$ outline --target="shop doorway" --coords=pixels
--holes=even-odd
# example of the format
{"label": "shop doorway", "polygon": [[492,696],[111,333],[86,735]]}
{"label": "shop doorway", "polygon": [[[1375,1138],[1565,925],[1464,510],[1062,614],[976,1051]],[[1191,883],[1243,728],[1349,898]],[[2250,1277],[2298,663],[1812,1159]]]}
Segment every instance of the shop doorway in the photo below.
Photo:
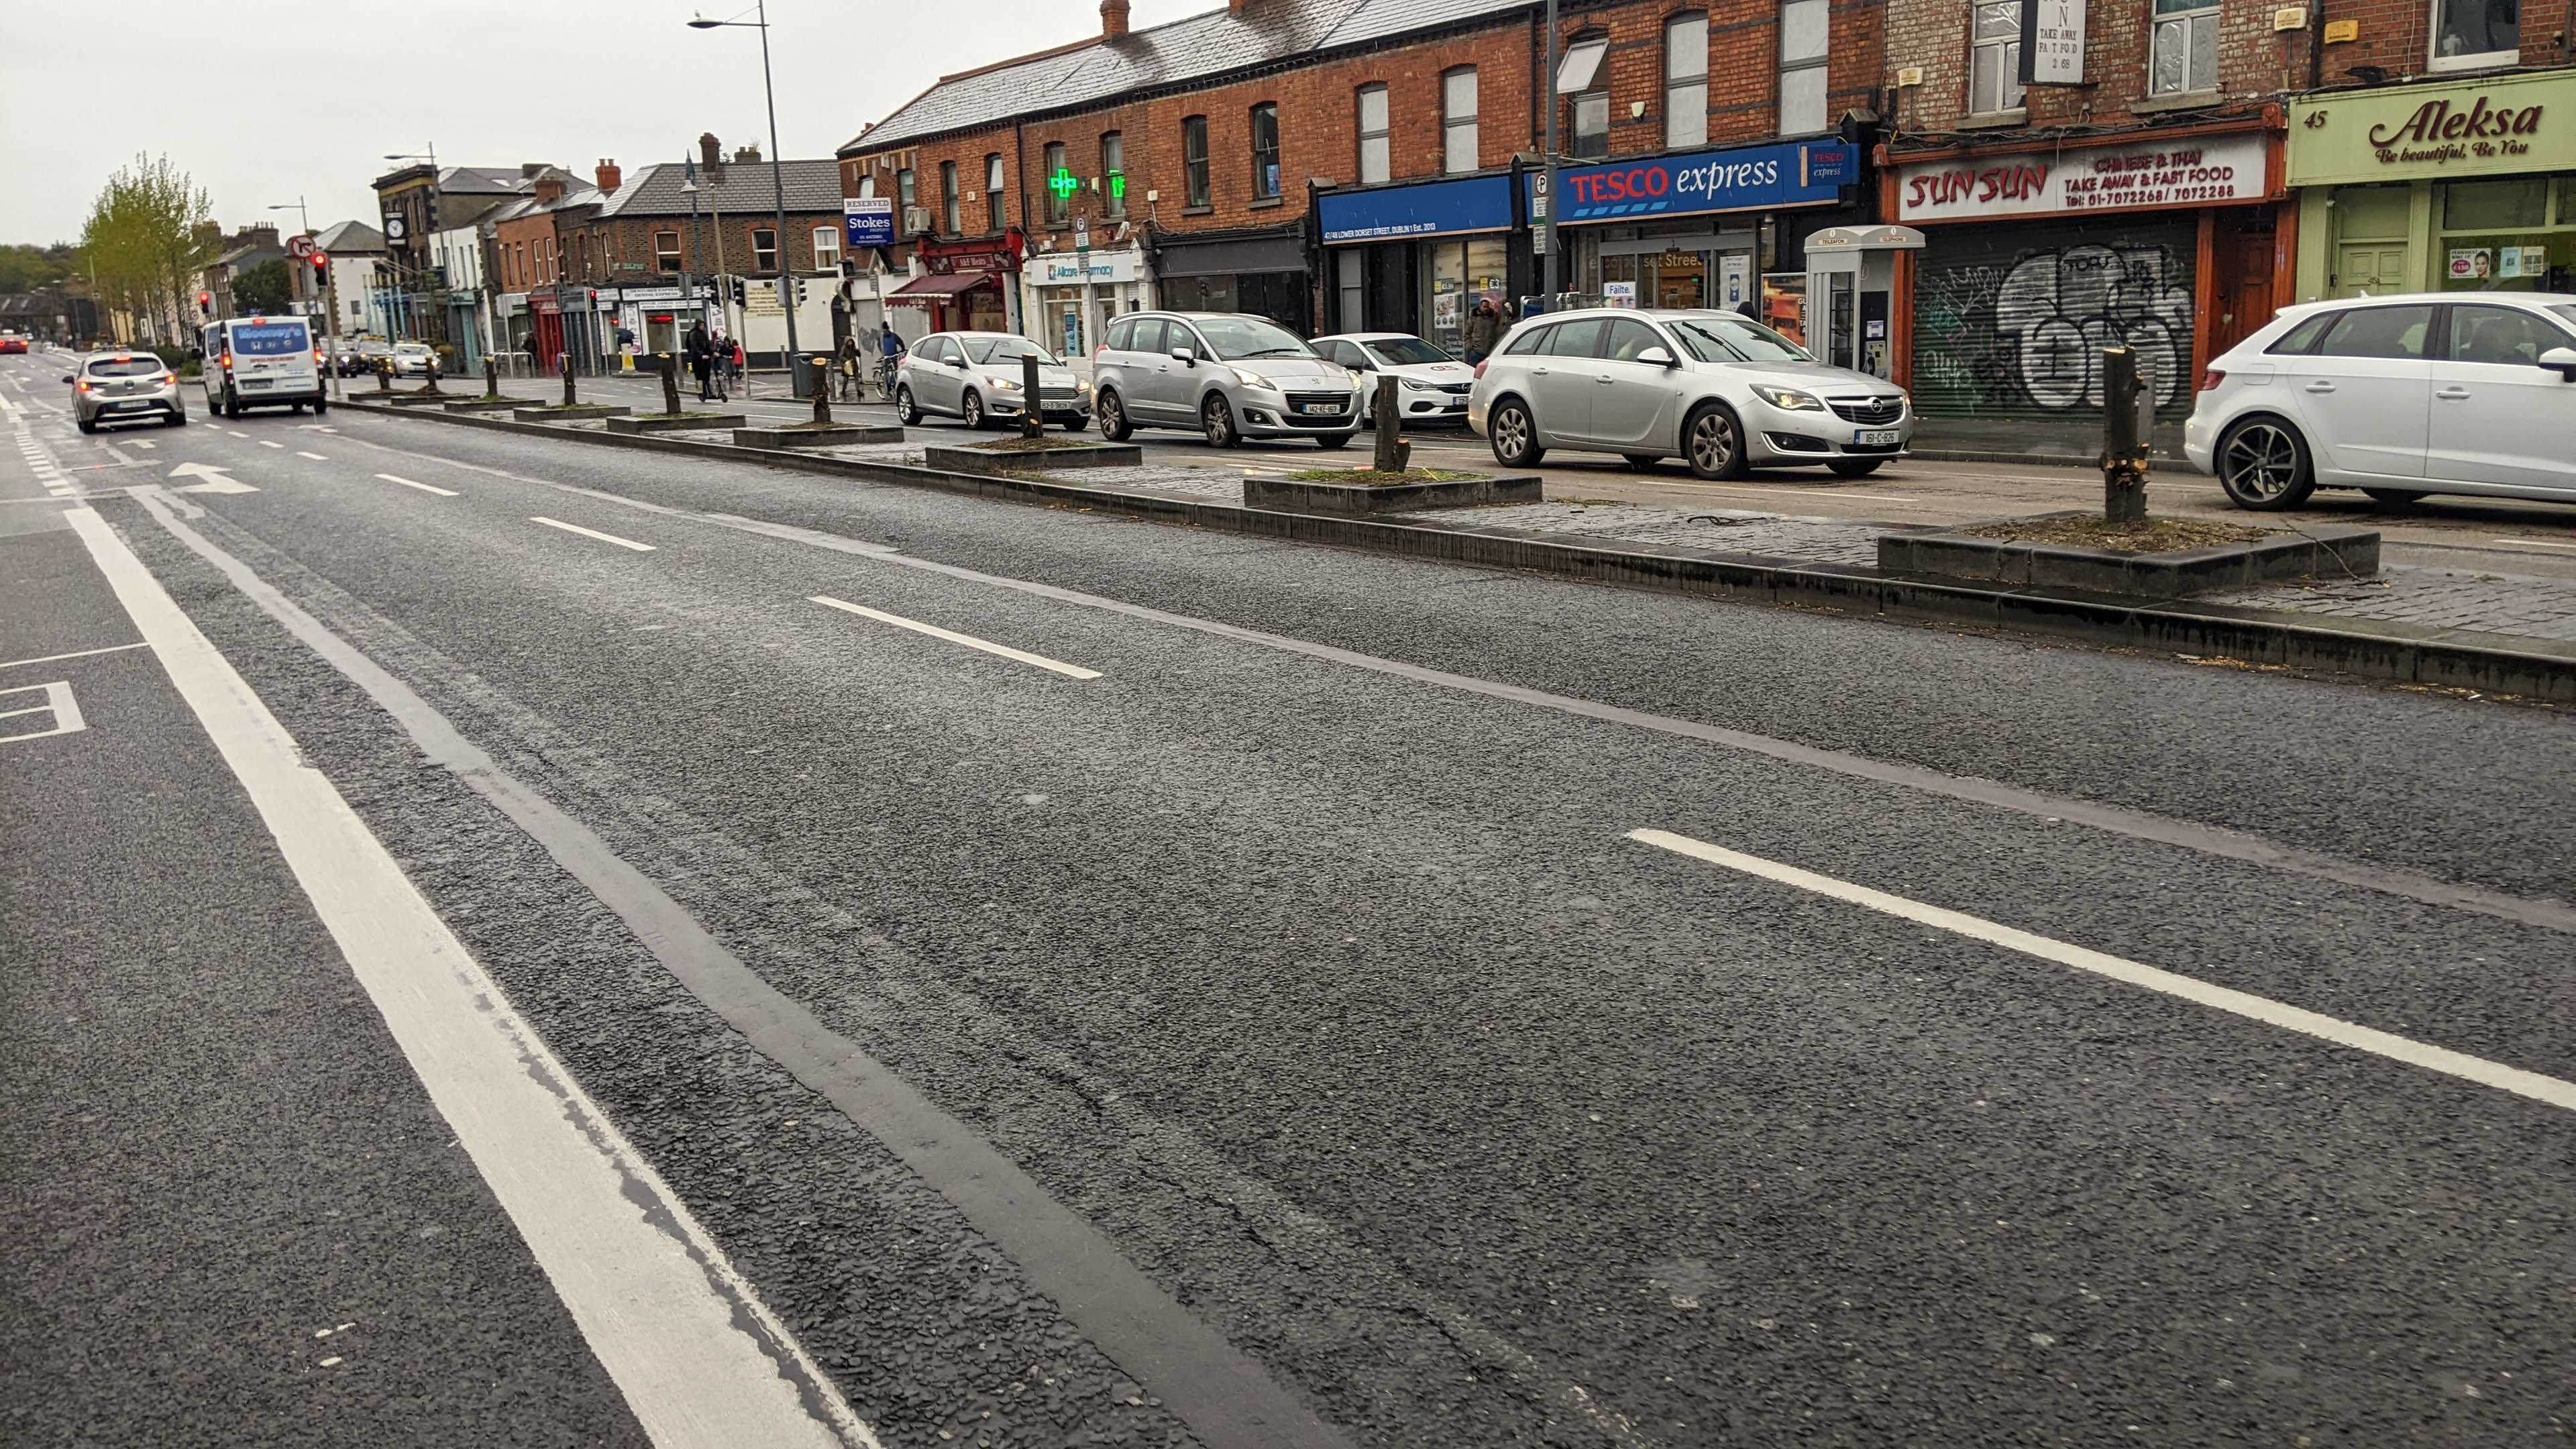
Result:
{"label": "shop doorway", "polygon": [[2349,243],[2339,247],[2332,291],[2336,298],[2349,298],[2367,293],[2379,295],[2407,290],[2407,247],[2383,243]]}
{"label": "shop doorway", "polygon": [[2215,315],[2210,318],[2209,358],[2218,357],[2270,321],[2279,303],[2275,293],[2275,228],[2267,207],[2258,215],[2237,220],[2223,215],[2217,220],[2213,261],[2217,290]]}

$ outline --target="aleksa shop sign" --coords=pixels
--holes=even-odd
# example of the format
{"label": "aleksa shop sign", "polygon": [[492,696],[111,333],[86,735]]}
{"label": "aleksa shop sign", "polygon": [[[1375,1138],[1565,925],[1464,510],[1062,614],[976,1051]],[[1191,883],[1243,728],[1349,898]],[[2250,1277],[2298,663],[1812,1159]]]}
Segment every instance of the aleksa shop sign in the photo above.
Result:
{"label": "aleksa shop sign", "polygon": [[1898,170],[1898,219],[1910,223],[2126,210],[2260,201],[2266,194],[2266,141],[2258,134],[2198,138],[2185,142],[1977,158],[1910,165]]}
{"label": "aleksa shop sign", "polygon": [[[1841,142],[1798,142],[1612,163],[1563,170],[1558,175],[1564,201],[1560,224],[1834,203],[1841,187],[1858,183],[1857,149]],[[1534,196],[1538,180],[1534,173],[1527,183]]]}

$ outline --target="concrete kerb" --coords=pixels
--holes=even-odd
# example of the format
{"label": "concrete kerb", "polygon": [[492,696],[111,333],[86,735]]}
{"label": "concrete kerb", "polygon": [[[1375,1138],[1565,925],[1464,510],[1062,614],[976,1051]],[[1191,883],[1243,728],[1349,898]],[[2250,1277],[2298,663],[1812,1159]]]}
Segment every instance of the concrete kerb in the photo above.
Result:
{"label": "concrete kerb", "polygon": [[589,444],[736,459],[798,471],[1007,500],[1112,511],[1139,519],[1462,564],[1545,573],[1585,581],[1751,602],[2038,634],[2100,646],[2206,656],[2404,683],[2502,693],[2576,705],[2576,645],[2378,620],[2333,619],[2214,603],[2125,599],[2063,590],[1982,588],[1954,581],[1888,576],[1867,567],[1781,563],[1760,557],[1637,542],[1611,547],[1571,541],[1566,536],[1435,519],[1398,520],[1273,512],[1214,502],[1016,476],[979,476],[801,451],[756,449],[670,436],[611,434],[491,417],[397,409],[352,400],[343,406],[451,425],[574,439]]}

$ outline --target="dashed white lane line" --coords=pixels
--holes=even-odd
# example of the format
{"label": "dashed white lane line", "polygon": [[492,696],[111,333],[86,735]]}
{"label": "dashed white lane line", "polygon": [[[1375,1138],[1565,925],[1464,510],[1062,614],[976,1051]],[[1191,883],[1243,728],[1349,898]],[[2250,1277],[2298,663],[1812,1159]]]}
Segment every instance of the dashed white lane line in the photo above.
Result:
{"label": "dashed white lane line", "polygon": [[2556,549],[2576,549],[2576,543],[2560,542],[2537,539],[2499,536],[2492,538],[2492,542],[2514,546]]}
{"label": "dashed white lane line", "polygon": [[157,450],[157,443],[150,440],[140,439],[128,440],[126,446],[147,450]]}
{"label": "dashed white lane line", "polygon": [[[400,1049],[658,1449],[723,1449],[736,1445],[874,1449],[878,1442],[646,1159],[619,1131],[408,879],[386,849],[249,686],[95,511],[79,507],[64,514],[256,808],[285,861]],[[159,495],[143,494],[144,506],[167,527],[175,521]]]}
{"label": "dashed white lane line", "polygon": [[222,431],[227,432],[230,436],[238,438],[247,438],[251,435],[241,431],[227,429]]}
{"label": "dashed white lane line", "polygon": [[1086,680],[1101,678],[1100,672],[1087,669],[828,596],[809,596],[809,601],[956,644],[1051,671],[1075,679]]}
{"label": "dashed white lane line", "polygon": [[297,456],[304,459],[314,461],[328,461],[328,458],[323,455],[297,449]]}
{"label": "dashed white lane line", "polygon": [[374,476],[380,479],[436,495],[447,497],[459,496],[455,490],[451,490],[420,482],[396,475],[381,473]]}
{"label": "dashed white lane line", "polygon": [[0,662],[1,669],[100,655],[149,647],[148,642],[137,642],[127,644],[90,649],[10,661]]}
{"label": "dashed white lane line", "polygon": [[2345,1047],[2518,1095],[2564,1110],[2576,1111],[2576,1084],[2468,1055],[1960,913],[1889,894],[1666,831],[1641,828],[1628,833],[1631,840],[1712,864],[1974,939]]}
{"label": "dashed white lane line", "polygon": [[272,440],[263,439],[259,441],[259,445],[282,450],[284,445]]}
{"label": "dashed white lane line", "polygon": [[635,551],[654,551],[657,546],[646,544],[543,516],[532,516],[530,521],[616,545]]}

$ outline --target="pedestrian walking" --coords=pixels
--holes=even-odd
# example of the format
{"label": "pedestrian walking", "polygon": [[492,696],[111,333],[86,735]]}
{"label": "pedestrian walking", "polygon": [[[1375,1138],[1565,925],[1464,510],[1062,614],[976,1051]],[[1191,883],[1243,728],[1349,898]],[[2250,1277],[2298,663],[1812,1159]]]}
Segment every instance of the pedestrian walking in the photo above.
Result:
{"label": "pedestrian walking", "polygon": [[712,343],[703,321],[694,322],[683,340],[683,360],[697,383],[698,398],[701,402],[712,401],[711,391],[714,351]]}
{"label": "pedestrian walking", "polygon": [[1480,296],[1469,314],[1464,333],[1465,361],[1471,364],[1482,363],[1500,339],[1502,317],[1491,298]]}
{"label": "pedestrian walking", "polygon": [[855,401],[861,398],[860,357],[857,337],[846,332],[840,340],[835,356],[835,367],[840,375],[840,393],[843,401]]}

